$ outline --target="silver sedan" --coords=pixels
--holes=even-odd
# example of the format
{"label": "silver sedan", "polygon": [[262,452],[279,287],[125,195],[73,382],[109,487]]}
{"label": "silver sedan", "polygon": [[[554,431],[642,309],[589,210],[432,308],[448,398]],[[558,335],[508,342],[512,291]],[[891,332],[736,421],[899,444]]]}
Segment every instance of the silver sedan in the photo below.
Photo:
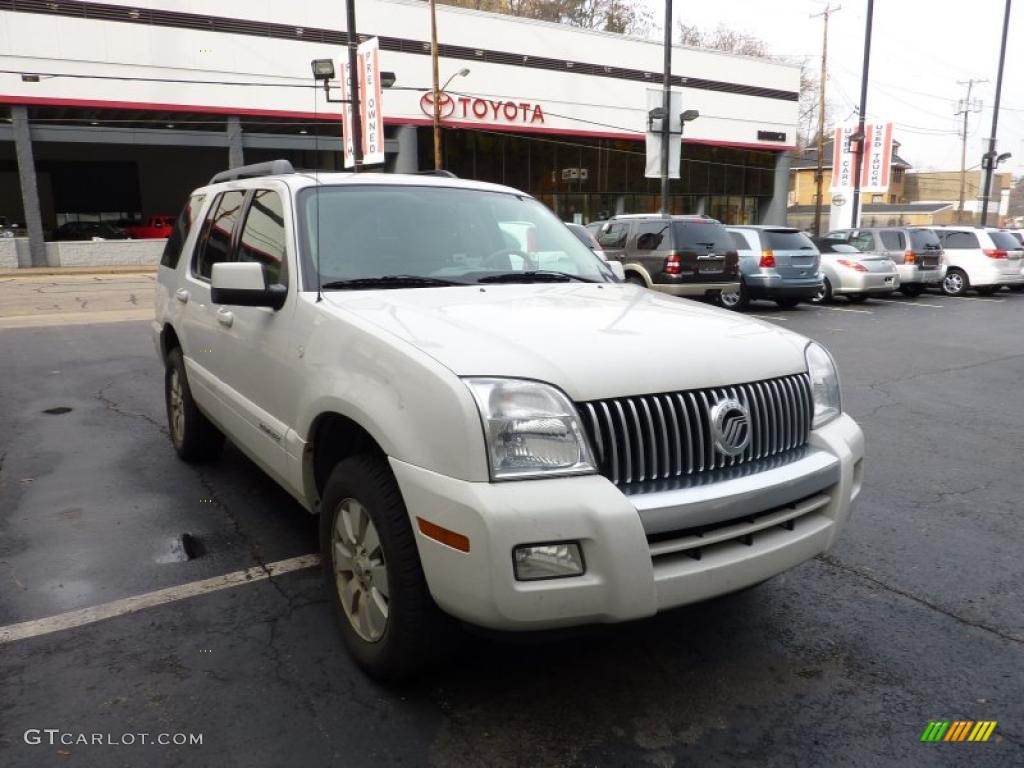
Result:
{"label": "silver sedan", "polygon": [[899,288],[900,283],[895,263],[886,256],[875,253],[862,252],[847,243],[817,237],[815,242],[821,254],[820,268],[824,276],[822,290],[811,300],[815,303],[829,302],[835,295],[842,295],[850,302],[861,302],[872,296],[886,296]]}

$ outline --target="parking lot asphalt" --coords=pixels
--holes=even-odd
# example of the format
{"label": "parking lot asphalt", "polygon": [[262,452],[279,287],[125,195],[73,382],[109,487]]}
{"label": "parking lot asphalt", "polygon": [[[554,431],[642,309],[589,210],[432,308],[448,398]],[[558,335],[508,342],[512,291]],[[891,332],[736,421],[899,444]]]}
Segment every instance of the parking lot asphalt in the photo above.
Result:
{"label": "parking lot asphalt", "polygon": [[[59,615],[315,553],[315,521],[230,445],[217,463],[197,469],[176,460],[164,428],[161,372],[144,322],[51,324],[0,331],[0,765],[437,766],[1024,765],[1024,530],[1022,519],[1024,432],[1024,295],[1003,292],[989,299],[938,296],[781,310],[755,303],[749,314],[824,342],[840,364],[845,408],[863,426],[867,441],[865,488],[850,524],[834,551],[746,592],[635,623],[543,637],[466,637],[449,664],[402,688],[383,688],[364,677],[343,652],[318,569],[313,566],[63,629],[3,641],[4,628]],[[920,743],[931,720],[996,720],[998,726],[987,743]],[[201,734],[202,745],[60,743],[60,735],[102,734],[106,742],[140,734]],[[29,728],[43,732],[38,744],[25,743]],[[43,729],[60,731],[52,745]]]}

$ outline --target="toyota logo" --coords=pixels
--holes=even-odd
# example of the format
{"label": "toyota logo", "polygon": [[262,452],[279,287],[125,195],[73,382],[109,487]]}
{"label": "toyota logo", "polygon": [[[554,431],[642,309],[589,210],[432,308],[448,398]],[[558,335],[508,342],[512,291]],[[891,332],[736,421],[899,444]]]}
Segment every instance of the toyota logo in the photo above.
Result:
{"label": "toyota logo", "polygon": [[733,457],[742,453],[750,443],[751,437],[751,428],[749,412],[746,406],[735,399],[728,398],[720,401],[712,408],[710,413],[711,429],[714,440],[714,447],[723,455]]}
{"label": "toyota logo", "polygon": [[[451,116],[455,109],[455,101],[450,95],[442,92],[440,102],[439,115],[442,119]],[[428,91],[423,93],[420,99],[420,107],[422,112],[429,116],[433,117],[433,91]]]}

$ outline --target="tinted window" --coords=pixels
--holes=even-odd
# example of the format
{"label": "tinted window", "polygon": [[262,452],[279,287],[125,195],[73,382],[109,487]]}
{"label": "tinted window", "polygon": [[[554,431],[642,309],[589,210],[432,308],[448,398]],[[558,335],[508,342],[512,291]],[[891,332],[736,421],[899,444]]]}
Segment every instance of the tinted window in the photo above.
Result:
{"label": "tinted window", "polygon": [[895,230],[885,230],[880,233],[883,246],[887,251],[905,250],[905,239],[903,233]]}
{"label": "tinted window", "polygon": [[285,233],[282,202],[278,193],[267,190],[259,190],[254,193],[240,237],[236,260],[241,261],[255,261],[264,265],[267,284],[287,284],[286,265]]}
{"label": "tinted window", "polygon": [[847,231],[834,231],[826,234],[825,237],[831,240],[837,240],[846,241],[850,239],[851,232]]}
{"label": "tinted window", "polygon": [[733,231],[730,234],[734,243],[736,248],[742,250],[752,250],[751,245],[743,234]]}
{"label": "tinted window", "polygon": [[850,244],[852,245],[862,252],[869,252],[873,250],[875,246],[873,233],[869,232],[859,232],[849,239]]}
{"label": "tinted window", "polygon": [[990,232],[989,235],[996,248],[1006,250],[1017,250],[1021,249],[1021,244],[1010,232]]}
{"label": "tinted window", "polygon": [[948,249],[975,249],[980,247],[978,241],[977,236],[971,232],[949,231],[951,232],[943,232],[941,236],[944,247]]}
{"label": "tinted window", "polygon": [[598,241],[603,248],[609,248],[620,249],[625,247],[628,230],[628,224],[623,222],[613,222],[606,227],[598,236]]}
{"label": "tinted window", "polygon": [[933,230],[910,230],[910,241],[912,249],[918,252],[931,249],[933,250],[941,248],[941,244],[939,239]]}
{"label": "tinted window", "polygon": [[669,228],[672,221],[646,221],[638,223],[636,230],[636,251],[653,251],[671,248],[671,244],[666,241],[670,238]]}
{"label": "tinted window", "polygon": [[577,238],[582,243],[588,247],[593,248],[599,248],[600,246],[592,233],[586,228],[581,225],[573,224],[569,224],[567,225],[570,230]]}
{"label": "tinted window", "polygon": [[696,251],[703,254],[709,250],[719,252],[735,251],[735,246],[727,230],[718,221],[676,221],[674,225],[675,249],[680,250]]}
{"label": "tinted window", "polygon": [[193,269],[194,275],[209,279],[212,272],[212,264],[229,260],[232,235],[235,226],[241,214],[241,210],[245,195],[244,191],[230,191],[222,194],[211,208],[211,212],[207,219],[196,247],[196,259]]}
{"label": "tinted window", "polygon": [[763,234],[768,248],[778,251],[809,250],[816,249],[810,239],[803,232],[788,230],[768,230]]}
{"label": "tinted window", "polygon": [[161,259],[161,265],[175,269],[180,259],[181,251],[195,221],[198,216],[205,198],[201,195],[193,195],[188,201],[174,223],[172,231],[167,240]]}

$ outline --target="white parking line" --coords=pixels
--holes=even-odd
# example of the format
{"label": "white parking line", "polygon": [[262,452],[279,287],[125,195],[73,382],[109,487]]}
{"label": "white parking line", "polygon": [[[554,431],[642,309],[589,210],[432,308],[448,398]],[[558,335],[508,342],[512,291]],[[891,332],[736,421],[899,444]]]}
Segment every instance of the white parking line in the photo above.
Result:
{"label": "white parking line", "polygon": [[943,305],[939,304],[932,304],[916,301],[918,302],[901,301],[889,299],[877,299],[880,301],[902,307],[918,307],[939,308],[943,308]]}
{"label": "white parking line", "polygon": [[972,296],[968,297],[958,296],[948,296],[948,295],[943,298],[948,299],[961,300],[975,302],[991,302],[1000,303],[1004,301],[1003,299],[998,299],[979,297]]}
{"label": "white parking line", "polygon": [[790,319],[789,318],[781,316],[776,315],[770,316],[748,313],[747,316],[770,321],[774,321],[778,320],[787,321]]}
{"label": "white parking line", "polygon": [[320,555],[310,554],[247,569],[182,585],[167,588],[87,608],[75,610],[46,618],[0,627],[0,644],[8,643],[86,625],[160,605],[225,589],[259,581],[290,572],[317,566],[320,562]]}
{"label": "white parking line", "polygon": [[849,312],[867,314],[874,314],[873,311],[857,309],[837,307],[833,307],[821,305],[816,305],[817,309],[832,311]]}

